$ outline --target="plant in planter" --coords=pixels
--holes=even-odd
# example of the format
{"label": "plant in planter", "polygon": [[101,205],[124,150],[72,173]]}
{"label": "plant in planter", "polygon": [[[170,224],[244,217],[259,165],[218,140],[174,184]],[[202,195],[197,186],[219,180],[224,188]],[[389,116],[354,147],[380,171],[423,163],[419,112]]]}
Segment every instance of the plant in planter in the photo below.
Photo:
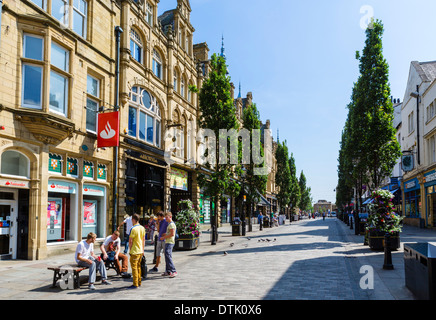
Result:
{"label": "plant in planter", "polygon": [[366,228],[369,234],[369,244],[372,249],[383,249],[383,240],[387,234],[388,236],[395,241],[391,241],[391,248],[395,250],[399,248],[399,234],[402,228],[401,224],[402,218],[395,213],[393,209],[394,208],[393,201],[393,194],[386,190],[377,190],[372,193],[371,197],[374,201],[368,205],[369,214]]}
{"label": "plant in planter", "polygon": [[199,246],[200,226],[200,219],[199,214],[194,208],[192,201],[188,200],[183,200],[178,203],[179,210],[176,214],[175,218],[175,222],[177,229],[178,238],[176,241],[175,249],[182,250],[190,250],[195,249]]}

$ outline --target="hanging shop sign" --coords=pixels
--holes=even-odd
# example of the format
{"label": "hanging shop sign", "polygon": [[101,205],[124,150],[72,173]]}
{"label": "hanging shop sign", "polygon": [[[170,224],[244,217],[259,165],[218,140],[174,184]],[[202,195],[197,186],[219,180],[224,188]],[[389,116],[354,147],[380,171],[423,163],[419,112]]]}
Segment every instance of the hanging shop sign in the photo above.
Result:
{"label": "hanging shop sign", "polygon": [[119,112],[113,112],[109,113],[98,113],[98,131],[97,146],[98,148],[109,147],[119,147]]}

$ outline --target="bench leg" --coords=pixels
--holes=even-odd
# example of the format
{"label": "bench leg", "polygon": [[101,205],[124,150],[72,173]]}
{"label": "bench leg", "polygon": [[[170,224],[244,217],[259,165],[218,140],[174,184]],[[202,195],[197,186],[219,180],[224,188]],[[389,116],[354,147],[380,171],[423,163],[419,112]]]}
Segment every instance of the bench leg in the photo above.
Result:
{"label": "bench leg", "polygon": [[57,281],[61,278],[60,277],[59,271],[54,271],[53,282],[51,289],[52,288],[56,288]]}

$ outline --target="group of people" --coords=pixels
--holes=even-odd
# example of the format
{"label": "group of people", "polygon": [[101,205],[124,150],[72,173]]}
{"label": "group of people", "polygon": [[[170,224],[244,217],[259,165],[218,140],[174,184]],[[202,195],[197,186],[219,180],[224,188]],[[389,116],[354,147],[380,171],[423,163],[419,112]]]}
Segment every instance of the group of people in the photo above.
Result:
{"label": "group of people", "polygon": [[[128,261],[127,252],[129,252],[133,283],[129,289],[136,289],[140,287],[142,278],[141,267],[141,261],[144,255],[146,230],[139,222],[140,219],[138,214],[133,215],[124,220],[113,234],[107,237],[100,246],[101,256],[96,256],[94,250],[94,244],[97,237],[95,233],[89,233],[86,240],[81,241],[77,246],[75,256],[76,263],[80,266],[89,268],[89,277],[88,286],[90,290],[95,290],[96,272],[99,271],[101,275],[103,285],[112,285],[107,279],[105,264],[109,258],[116,263],[117,270],[123,277],[128,275]],[[149,272],[158,272],[158,268],[161,261],[162,252],[164,252],[166,265],[165,272],[161,275],[172,278],[177,277],[177,272],[172,259],[172,253],[175,243],[176,226],[172,219],[171,211],[164,214],[162,211],[157,214],[157,222],[158,240],[156,244],[156,264]],[[128,241],[125,247],[124,253],[121,253],[121,244],[119,228],[126,223]]]}

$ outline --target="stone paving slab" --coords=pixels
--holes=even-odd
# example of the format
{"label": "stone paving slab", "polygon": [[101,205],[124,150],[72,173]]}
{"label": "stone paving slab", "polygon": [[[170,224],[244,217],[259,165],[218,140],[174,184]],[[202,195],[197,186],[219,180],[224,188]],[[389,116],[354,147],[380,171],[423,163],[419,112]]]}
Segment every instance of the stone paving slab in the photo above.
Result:
{"label": "stone paving slab", "polygon": [[[55,263],[70,263],[73,258],[72,254],[54,257],[43,261],[0,261],[0,299],[5,300],[34,299],[39,300],[103,300],[107,299],[128,300],[338,300],[414,300],[413,296],[405,286],[403,255],[402,249],[392,254],[395,270],[389,271],[383,270],[383,252],[371,252],[370,248],[363,245],[363,236],[354,236],[354,231],[337,219],[312,219],[289,223],[283,226],[258,230],[258,226],[244,237],[231,237],[231,226],[221,227],[218,244],[213,246],[209,244],[210,235],[207,231],[203,233],[201,246],[195,251],[175,251],[173,257],[179,275],[173,279],[162,277],[160,273],[149,273],[148,278],[138,290],[126,290],[132,283],[131,279],[126,280],[116,276],[113,270],[108,271],[113,286],[103,286],[97,282],[95,291],[87,290],[86,280],[87,270],[81,278],[85,282],[79,290],[50,289],[53,273],[45,267]],[[435,232],[413,228],[406,228],[401,239],[406,242],[426,241],[436,241]],[[374,270],[374,290],[361,290],[359,283],[361,278],[360,267],[370,265]],[[150,269],[153,253],[153,246],[147,246],[146,255]],[[160,270],[165,266],[163,260]]]}

